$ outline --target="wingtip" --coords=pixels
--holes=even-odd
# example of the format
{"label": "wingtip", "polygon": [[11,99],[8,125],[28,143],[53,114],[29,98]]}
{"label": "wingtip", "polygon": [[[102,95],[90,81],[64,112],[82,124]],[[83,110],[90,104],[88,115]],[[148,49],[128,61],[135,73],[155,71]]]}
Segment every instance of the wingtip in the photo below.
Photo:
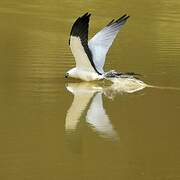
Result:
{"label": "wingtip", "polygon": [[86,13],[76,19],[76,20],[72,26],[70,34],[70,36],[72,35],[76,36],[80,36],[86,32],[87,30],[87,32],[86,36],[88,34],[88,26],[90,19],[91,14],[88,12],[86,12]]}
{"label": "wingtip", "polygon": [[85,14],[80,17],[81,18],[90,17],[91,15],[91,13],[87,12]]}
{"label": "wingtip", "polygon": [[127,20],[130,16],[126,14],[125,14],[118,19],[115,21],[118,23],[122,22]]}
{"label": "wingtip", "polygon": [[119,24],[127,22],[126,21],[130,16],[126,14],[125,14],[116,20],[114,19],[110,21],[107,25],[108,26]]}
{"label": "wingtip", "polygon": [[106,25],[109,26],[114,23],[115,19],[112,20]]}

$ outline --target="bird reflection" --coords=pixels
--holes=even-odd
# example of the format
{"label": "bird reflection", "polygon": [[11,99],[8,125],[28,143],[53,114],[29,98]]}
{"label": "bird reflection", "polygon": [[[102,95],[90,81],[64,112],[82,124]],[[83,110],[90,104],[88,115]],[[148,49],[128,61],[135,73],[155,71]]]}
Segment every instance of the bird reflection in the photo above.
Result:
{"label": "bird reflection", "polygon": [[65,129],[68,131],[72,131],[76,129],[80,118],[83,112],[85,111],[86,107],[96,92],[101,92],[102,88],[94,86],[93,84],[83,83],[68,83],[66,87],[68,91],[72,93],[74,96],[74,98],[71,106],[67,112],[65,124]]}
{"label": "bird reflection", "polygon": [[68,83],[66,86],[67,90],[73,94],[74,96],[73,102],[72,102],[71,106],[67,112],[65,124],[65,128],[66,132],[70,132],[72,133],[76,131],[79,123],[80,123],[80,119],[84,113],[84,115],[86,124],[94,131],[100,136],[106,138],[106,139],[117,140],[119,139],[118,135],[113,126],[103,106],[103,95],[106,97],[113,99],[117,94],[121,93],[132,93],[140,90],[144,88],[146,86],[143,84],[141,84],[141,81],[128,80],[128,81],[122,79],[120,83],[115,82],[111,85],[105,87],[103,83],[99,84],[90,82],[90,83],[86,82],[76,83]]}
{"label": "bird reflection", "polygon": [[111,123],[108,116],[107,115],[105,110],[103,106],[102,96],[102,92],[99,92],[94,95],[94,96],[87,112],[86,119],[86,120],[96,132],[98,132],[100,136],[107,138],[114,139],[114,140],[118,139],[118,136]]}
{"label": "bird reflection", "polygon": [[90,127],[102,137],[103,137],[111,139],[118,139],[118,136],[111,123],[109,119],[103,106],[103,104],[102,95],[104,91],[103,87],[96,84],[84,82],[80,82],[82,83],[68,83],[67,86],[67,90],[71,92],[74,96],[74,98],[72,104],[67,113],[65,125],[66,132],[72,132],[76,130],[79,122],[80,122],[80,118],[85,111],[85,116],[86,122]]}

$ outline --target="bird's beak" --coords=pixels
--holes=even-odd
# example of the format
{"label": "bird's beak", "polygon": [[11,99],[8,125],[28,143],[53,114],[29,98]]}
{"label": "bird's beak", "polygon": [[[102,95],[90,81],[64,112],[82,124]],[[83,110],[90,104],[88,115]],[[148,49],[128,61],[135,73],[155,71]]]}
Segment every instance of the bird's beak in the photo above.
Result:
{"label": "bird's beak", "polygon": [[67,78],[69,77],[68,73],[66,73],[64,77]]}

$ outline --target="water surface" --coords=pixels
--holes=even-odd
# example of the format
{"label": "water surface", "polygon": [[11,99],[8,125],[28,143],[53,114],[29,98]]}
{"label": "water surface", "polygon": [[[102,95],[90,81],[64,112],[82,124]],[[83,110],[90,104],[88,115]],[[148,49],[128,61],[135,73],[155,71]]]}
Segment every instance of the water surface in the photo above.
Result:
{"label": "water surface", "polygon": [[[115,41],[108,55],[105,70],[114,69],[127,72],[132,71],[143,75],[143,79],[146,83],[158,86],[180,87],[180,38],[179,34],[180,24],[180,2],[175,0],[144,1],[118,0],[108,1],[97,0],[89,1],[60,1],[56,0],[30,1],[11,1],[0,0],[0,84],[0,106],[1,110],[0,117],[0,179],[6,180],[11,179],[15,180],[26,179],[65,179],[105,179],[143,180],[152,179],[180,179],[180,145],[179,141],[180,133],[180,90],[148,88],[134,93],[120,93],[112,98],[107,97],[112,91],[101,92],[99,85],[84,85],[64,79],[64,73],[74,65],[74,60],[68,46],[69,31],[75,18],[87,11],[92,13],[90,28],[90,37],[112,19],[127,13],[131,16]],[[68,87],[75,88],[73,92],[69,91]]]}

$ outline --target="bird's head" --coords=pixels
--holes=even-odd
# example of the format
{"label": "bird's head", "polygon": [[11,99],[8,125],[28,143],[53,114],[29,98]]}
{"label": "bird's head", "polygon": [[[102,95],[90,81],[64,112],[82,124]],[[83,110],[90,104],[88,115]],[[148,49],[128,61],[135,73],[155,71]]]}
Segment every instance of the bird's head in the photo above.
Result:
{"label": "bird's head", "polygon": [[70,78],[68,77],[76,78],[76,70],[77,69],[73,68],[71,69],[65,73],[65,78]]}
{"label": "bird's head", "polygon": [[67,71],[64,76],[66,78],[68,78],[69,77],[69,73]]}

